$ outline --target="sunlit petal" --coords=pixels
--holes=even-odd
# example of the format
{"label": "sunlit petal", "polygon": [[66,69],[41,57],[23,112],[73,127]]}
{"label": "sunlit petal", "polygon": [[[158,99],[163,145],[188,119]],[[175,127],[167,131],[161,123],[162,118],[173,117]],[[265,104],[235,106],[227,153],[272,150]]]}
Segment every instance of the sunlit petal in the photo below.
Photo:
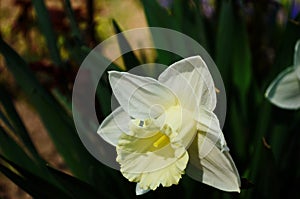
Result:
{"label": "sunlit petal", "polygon": [[[129,181],[137,182],[136,194],[140,195],[155,189],[160,185],[167,187],[178,183],[184,173],[189,161],[189,154],[192,156],[187,170],[191,176],[207,184],[226,191],[239,191],[240,182],[236,168],[228,152],[228,148],[217,117],[213,112],[216,106],[216,91],[213,80],[207,67],[201,57],[195,56],[180,61],[172,65],[159,76],[159,81],[148,77],[143,77],[127,73],[115,72],[109,72],[109,80],[115,95],[123,110],[117,110],[113,121],[113,113],[105,120],[99,129],[98,133],[116,147],[117,153],[117,161],[120,165],[120,171]],[[121,129],[114,120],[121,120]],[[125,118],[120,118],[123,114]]]}
{"label": "sunlit petal", "polygon": [[195,110],[195,107],[202,106],[202,105],[206,107],[210,110],[214,110],[216,106],[216,95],[214,83],[211,75],[203,59],[199,56],[195,56],[184,59],[173,64],[168,68],[159,76],[158,80],[162,83],[166,85],[177,95],[180,100],[183,107],[191,110]]}
{"label": "sunlit petal", "polygon": [[295,46],[294,59],[294,67],[296,71],[297,76],[300,82],[300,40],[298,40]]}
{"label": "sunlit petal", "polygon": [[224,136],[219,124],[219,121],[216,115],[211,111],[207,110],[203,107],[201,108],[200,109],[200,117],[196,119],[198,123],[197,128],[200,131],[205,133],[205,139],[203,139],[203,141],[202,145],[199,149],[199,154],[201,158],[203,158],[211,151],[215,144],[220,150],[225,151],[223,150],[228,150]]}
{"label": "sunlit petal", "polygon": [[300,81],[297,76],[294,68],[293,67],[289,67],[278,75],[277,77],[271,84],[268,88],[265,94],[266,97],[275,105],[282,108],[291,109],[296,109],[300,108]]}
{"label": "sunlit petal", "polygon": [[300,82],[300,65],[295,69],[296,71],[297,78],[299,79]]}
{"label": "sunlit petal", "polygon": [[141,188],[141,186],[138,182],[136,185],[136,195],[142,195],[150,191],[150,189],[145,189],[145,190]]}
{"label": "sunlit petal", "polygon": [[104,140],[114,146],[116,146],[120,135],[125,132],[130,132],[129,127],[130,118],[126,112],[120,107],[116,109],[108,116],[105,119],[101,124],[98,129],[97,132]]}
{"label": "sunlit petal", "polygon": [[108,73],[110,82],[113,92],[123,109],[131,116],[139,119],[154,118],[158,116],[167,108],[178,103],[176,98],[173,92],[153,78],[137,76],[126,72],[120,72],[112,71]]}
{"label": "sunlit petal", "polygon": [[240,178],[238,172],[232,159],[230,155],[227,151],[221,152],[221,150],[217,147],[212,144],[211,148],[212,148],[205,158],[200,158],[198,154],[199,148],[201,148],[202,143],[206,139],[204,134],[198,132],[198,139],[195,139],[188,151],[190,157],[189,164],[187,167],[186,173],[191,177],[196,180],[200,181],[206,184],[217,188],[221,190],[233,192],[240,192]]}
{"label": "sunlit petal", "polygon": [[294,57],[294,66],[299,68],[300,66],[300,40],[298,40],[295,46]]}

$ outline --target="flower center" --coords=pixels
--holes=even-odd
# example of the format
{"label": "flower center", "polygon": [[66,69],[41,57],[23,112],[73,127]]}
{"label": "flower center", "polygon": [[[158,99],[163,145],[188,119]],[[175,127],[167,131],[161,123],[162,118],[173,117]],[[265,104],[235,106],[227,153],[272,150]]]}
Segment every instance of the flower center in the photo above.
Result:
{"label": "flower center", "polygon": [[162,114],[156,119],[155,120],[156,125],[160,127],[162,127],[166,124],[172,128],[172,129],[176,131],[176,130],[180,129],[180,128],[182,124],[182,109],[180,105],[175,105],[177,106],[172,106],[165,110],[163,114]]}
{"label": "flower center", "polygon": [[156,140],[153,144],[154,147],[157,148],[162,145],[165,145],[169,143],[169,138],[165,135],[163,134],[160,138]]}

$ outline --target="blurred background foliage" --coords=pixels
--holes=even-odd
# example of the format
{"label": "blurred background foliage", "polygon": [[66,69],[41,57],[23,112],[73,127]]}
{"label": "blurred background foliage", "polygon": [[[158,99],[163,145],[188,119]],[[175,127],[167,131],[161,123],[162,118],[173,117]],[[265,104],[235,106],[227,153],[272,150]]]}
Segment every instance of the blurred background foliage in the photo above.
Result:
{"label": "blurred background foliage", "polygon": [[[216,63],[222,75],[227,93],[227,117],[223,131],[242,179],[242,190],[240,194],[223,192],[195,181],[185,175],[178,185],[167,188],[159,188],[138,198],[275,198],[299,198],[300,172],[300,145],[299,140],[300,112],[283,110],[271,105],[264,97],[265,89],[281,70],[292,65],[295,42],[300,38],[300,1],[296,0],[230,0],[148,0],[109,1],[53,0],[0,0],[0,160],[0,198],[135,198],[135,184],[127,181],[119,172],[109,168],[93,158],[83,146],[77,134],[73,123],[71,111],[71,97],[73,82],[80,64],[91,49],[102,41],[116,33],[133,28],[151,26],[170,28],[188,35],[200,43],[210,54]],[[178,59],[167,52],[146,50],[129,53],[117,60],[113,66],[125,71],[139,64],[153,61],[169,65]],[[97,108],[100,122],[110,112],[110,105],[106,102],[110,97],[110,90],[104,78],[102,87],[106,88],[97,93]],[[145,35],[129,45],[136,46],[141,42],[151,40],[151,35]],[[115,52],[103,51],[107,59]]]}

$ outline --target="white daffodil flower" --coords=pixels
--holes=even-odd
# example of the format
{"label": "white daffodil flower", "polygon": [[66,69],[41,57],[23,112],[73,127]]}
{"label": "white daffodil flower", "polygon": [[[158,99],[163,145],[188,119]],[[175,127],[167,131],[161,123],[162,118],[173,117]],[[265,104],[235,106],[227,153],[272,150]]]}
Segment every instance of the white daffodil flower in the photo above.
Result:
{"label": "white daffodil flower", "polygon": [[98,134],[106,141],[117,148],[117,161],[120,165],[120,171],[129,181],[137,182],[136,193],[138,195],[145,193],[149,190],[154,190],[160,185],[167,187],[178,183],[185,171],[189,176],[206,184],[225,191],[240,191],[240,180],[238,172],[231,157],[217,118],[213,111],[216,106],[216,92],[213,80],[207,66],[200,56],[196,56],[187,58],[175,63],[162,72],[157,80],[147,77],[143,77],[124,72],[109,71],[109,80],[114,94],[121,106],[115,110],[103,121],[98,130]]}
{"label": "white daffodil flower", "polygon": [[299,109],[300,107],[300,40],[298,40],[295,46],[294,59],[294,61],[293,66],[289,67],[279,74],[275,80],[271,83],[266,92],[265,95],[273,104],[281,108],[290,109]]}

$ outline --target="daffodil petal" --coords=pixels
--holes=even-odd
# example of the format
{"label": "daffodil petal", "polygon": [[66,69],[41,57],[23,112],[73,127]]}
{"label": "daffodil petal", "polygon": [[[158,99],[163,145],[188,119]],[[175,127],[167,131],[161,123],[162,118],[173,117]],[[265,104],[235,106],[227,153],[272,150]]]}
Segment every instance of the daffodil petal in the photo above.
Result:
{"label": "daffodil petal", "polygon": [[293,67],[289,67],[279,74],[277,77],[271,84],[268,88],[265,94],[266,97],[275,105],[282,108],[291,109],[296,109],[300,108],[300,81],[298,78],[294,68]]}
{"label": "daffodil petal", "polygon": [[298,40],[295,46],[294,59],[294,67],[296,71],[297,76],[300,82],[300,40]]}
{"label": "daffodil petal", "polygon": [[294,57],[294,66],[296,67],[300,67],[300,40],[298,40],[295,46]]}
{"label": "daffodil petal", "polygon": [[[172,185],[177,184],[181,178],[182,174],[184,174],[184,171],[188,162],[188,154],[186,151],[181,157],[174,159],[171,163],[164,167],[157,167],[157,169],[150,172],[145,171],[141,172],[132,172],[123,168],[121,163],[121,171],[124,177],[125,177],[130,181],[135,182],[139,182],[139,185],[141,189],[146,190],[150,189],[151,190],[155,190],[160,184],[164,187],[168,187]],[[163,159],[158,160],[150,156],[145,155],[147,156],[142,159],[139,159],[144,162],[140,162],[137,164],[131,164],[132,168],[133,167],[137,165],[142,164],[146,167],[148,165],[143,161],[147,159],[148,159],[152,162],[157,162],[155,163],[159,165],[162,163]]]}
{"label": "daffodil petal", "polygon": [[296,74],[300,82],[300,64],[296,69]]}
{"label": "daffodil petal", "polygon": [[124,72],[110,71],[109,74],[109,79],[113,92],[121,106],[129,115],[135,118],[141,119],[152,118],[158,117],[167,108],[178,103],[176,96],[172,92],[172,91],[154,79],[149,77],[143,77]]}
{"label": "daffodil petal", "polygon": [[182,60],[177,62],[173,64],[169,67],[159,76],[158,81],[166,85],[177,95],[180,100],[183,107],[192,110],[199,106],[204,106],[210,110],[214,110],[216,106],[216,95],[214,83],[213,79],[203,59],[199,56],[194,56]]}
{"label": "daffodil petal", "polygon": [[205,132],[206,135],[200,148],[199,149],[199,154],[200,158],[204,158],[207,154],[208,155],[215,145],[222,151],[227,151],[229,150],[226,143],[223,133],[220,127],[219,121],[216,115],[211,111],[207,110],[203,107],[201,108],[200,109],[200,116],[197,120],[197,127],[198,131]]}
{"label": "daffodil petal", "polygon": [[144,173],[152,172],[158,169],[164,168],[172,164],[179,157],[185,152],[184,146],[180,143],[169,143],[160,147],[155,147],[154,144],[161,136],[161,134],[146,138],[137,138],[124,133],[119,137],[119,142],[117,146],[117,153],[118,155],[117,160],[121,165],[121,172],[136,173],[141,173],[146,172]]}
{"label": "daffodil petal", "polygon": [[184,153],[184,154],[170,165],[167,167],[148,173],[144,173],[141,175],[141,179],[139,183],[140,183],[141,187],[147,187],[150,189],[155,190],[160,184],[164,187],[168,187],[175,184],[178,184],[181,177],[184,173],[184,171],[188,162],[189,157],[187,152]]}
{"label": "daffodil petal", "polygon": [[205,158],[200,158],[198,151],[202,144],[205,139],[205,135],[198,133],[198,139],[195,139],[188,151],[190,158],[189,163],[187,167],[186,172],[190,177],[196,180],[224,191],[236,192],[240,192],[240,178],[238,172],[234,163],[228,151],[221,152],[221,150],[217,147],[212,144],[212,149],[209,153]]}
{"label": "daffodil petal", "polygon": [[130,132],[129,127],[130,118],[126,112],[120,107],[119,107],[113,111],[110,115],[106,117],[104,121],[102,122],[97,131],[98,135],[100,135],[105,141],[114,146],[116,146],[118,143],[119,136],[123,133],[128,133]]}
{"label": "daffodil petal", "polygon": [[161,127],[165,125],[169,126],[172,130],[173,131],[179,132],[175,139],[180,140],[183,145],[187,148],[191,143],[197,131],[197,124],[193,117],[193,116],[190,110],[184,109],[181,106],[177,105],[179,106],[174,106],[165,111],[166,112],[154,121],[154,122],[157,126],[161,126]]}
{"label": "daffodil petal", "polygon": [[300,66],[296,68],[296,74],[298,78],[299,82],[300,80]]}
{"label": "daffodil petal", "polygon": [[[185,109],[182,109],[182,114],[181,121],[176,123],[180,124],[180,128],[176,129],[175,130],[179,132],[177,136],[174,139],[178,140],[178,143],[180,139],[180,141],[185,148],[187,149],[192,142],[196,135],[197,131],[197,123],[192,116],[191,112]],[[174,125],[169,125],[172,126],[176,126]],[[178,114],[177,115],[178,117]]]}
{"label": "daffodil petal", "polygon": [[136,185],[136,195],[142,195],[150,191],[150,189],[145,189],[147,190],[140,188],[140,184],[138,182]]}
{"label": "daffodil petal", "polygon": [[170,139],[169,144],[156,148],[155,143],[162,137],[160,133],[152,137],[141,139],[125,134],[121,134],[117,148],[117,162],[119,162],[121,167],[120,171],[129,181],[138,182],[141,189],[147,190],[148,189],[155,190],[160,184],[163,186],[170,186],[178,183],[183,173],[188,161],[188,154],[184,146],[182,145],[181,140],[176,140],[177,133],[172,131],[170,127],[165,126],[161,131]]}

